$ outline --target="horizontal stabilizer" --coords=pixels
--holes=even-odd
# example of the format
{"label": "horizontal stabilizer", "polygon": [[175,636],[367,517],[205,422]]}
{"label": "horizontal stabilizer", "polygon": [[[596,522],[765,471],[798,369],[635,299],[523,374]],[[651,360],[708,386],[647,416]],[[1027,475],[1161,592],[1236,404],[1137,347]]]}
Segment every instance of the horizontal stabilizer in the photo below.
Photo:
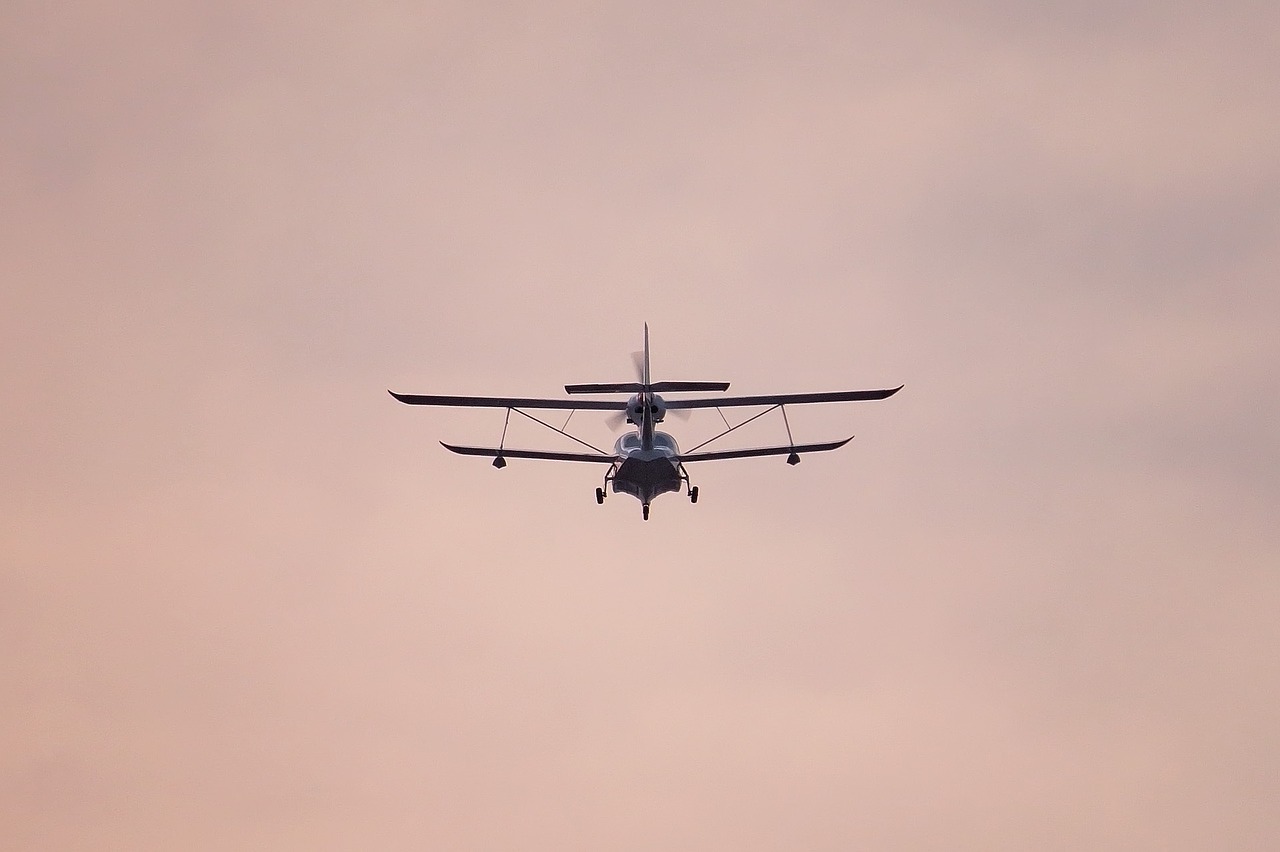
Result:
{"label": "horizontal stabilizer", "polygon": [[[675,381],[664,381],[649,384],[649,391],[656,393],[683,392],[715,392],[728,390],[729,382]],[[644,390],[644,384],[635,382],[626,383],[594,383],[565,385],[566,392],[572,394],[597,393],[623,393],[636,394]]]}
{"label": "horizontal stabilizer", "polygon": [[849,442],[853,436],[843,440],[825,443],[781,446],[710,452],[681,454],[678,458],[682,463],[775,455],[788,455],[792,453],[822,452],[839,449]]}
{"label": "horizontal stabilizer", "polygon": [[520,458],[562,461],[592,462],[613,463],[617,458],[613,456],[591,453],[575,453],[497,448],[488,448],[457,446],[451,445],[441,442],[442,446],[451,451],[458,454],[496,458]]}
{"label": "horizontal stabilizer", "polygon": [[651,384],[650,389],[657,393],[680,392],[719,392],[726,391],[729,386],[729,382],[683,381],[664,381]]}
{"label": "horizontal stabilizer", "polygon": [[625,401],[589,400],[588,401],[551,399],[474,397],[402,394],[388,391],[394,398],[406,404],[440,406],[469,407],[524,408],[534,409],[593,410],[624,411],[627,406]]}
{"label": "horizontal stabilizer", "polygon": [[599,393],[639,393],[643,386],[635,381],[628,383],[605,383],[564,385],[565,391],[570,394]]}

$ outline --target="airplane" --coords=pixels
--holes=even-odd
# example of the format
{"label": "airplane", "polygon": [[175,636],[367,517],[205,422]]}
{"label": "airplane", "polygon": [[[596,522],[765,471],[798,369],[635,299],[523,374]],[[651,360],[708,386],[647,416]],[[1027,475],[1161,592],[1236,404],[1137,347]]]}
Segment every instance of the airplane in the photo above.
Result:
{"label": "airplane", "polygon": [[[627,401],[453,396],[406,394],[388,391],[396,400],[410,405],[507,408],[502,437],[497,448],[461,446],[440,442],[448,450],[457,454],[493,458],[493,467],[503,469],[510,458],[596,463],[607,466],[603,486],[595,488],[596,503],[603,504],[609,487],[615,493],[626,493],[641,501],[643,520],[650,519],[650,504],[658,495],[685,490],[691,503],[698,503],[699,488],[690,484],[686,463],[787,454],[788,465],[799,464],[801,453],[833,451],[846,445],[852,438],[822,443],[794,444],[786,414],[785,405],[886,399],[904,386],[889,389],[682,399],[665,399],[661,394],[685,392],[727,392],[729,382],[687,381],[650,381],[649,330],[645,323],[643,353],[635,353],[638,382],[564,385],[567,394],[629,394]],[[688,451],[681,451],[673,436],[656,428],[669,412],[682,413],[701,408],[753,407],[770,406],[740,423],[727,429]],[[636,429],[621,436],[610,454],[565,431],[568,421],[560,428],[528,413],[523,409],[568,410],[570,419],[578,410],[609,411],[619,427],[624,419]],[[697,452],[703,447],[776,409],[781,410],[789,441],[788,445],[719,451]],[[592,453],[513,449],[505,447],[505,435],[513,411],[590,449]]]}

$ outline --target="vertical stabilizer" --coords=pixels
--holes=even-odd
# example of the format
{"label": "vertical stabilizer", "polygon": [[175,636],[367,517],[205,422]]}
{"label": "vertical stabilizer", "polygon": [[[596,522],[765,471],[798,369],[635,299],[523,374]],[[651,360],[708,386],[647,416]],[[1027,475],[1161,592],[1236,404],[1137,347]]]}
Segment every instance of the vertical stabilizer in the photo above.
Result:
{"label": "vertical stabilizer", "polygon": [[642,450],[649,451],[653,449],[653,438],[655,430],[655,417],[656,407],[652,404],[650,387],[651,383],[650,365],[649,335],[647,321],[644,325],[644,341],[642,375],[642,387],[641,400],[642,414],[639,426]]}
{"label": "vertical stabilizer", "polygon": [[644,323],[644,344],[643,369],[642,382],[646,388],[651,384],[650,365],[649,332],[647,322]]}

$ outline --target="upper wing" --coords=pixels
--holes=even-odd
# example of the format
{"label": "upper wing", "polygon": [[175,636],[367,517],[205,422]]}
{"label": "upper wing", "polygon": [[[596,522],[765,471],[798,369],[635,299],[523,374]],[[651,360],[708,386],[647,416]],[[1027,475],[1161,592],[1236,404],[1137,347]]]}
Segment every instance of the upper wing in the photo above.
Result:
{"label": "upper wing", "polygon": [[838,449],[848,443],[854,436],[833,442],[803,445],[769,447],[735,450],[683,454],[679,456],[679,460],[684,463],[698,461],[707,461],[738,458],[755,457],[796,453],[828,451]]}
{"label": "upper wing", "polygon": [[400,394],[393,391],[388,391],[392,396],[403,403],[417,405],[545,409],[570,409],[622,411],[627,409],[627,401],[601,400],[569,400],[526,398],[501,398]]}
{"label": "upper wing", "polygon": [[883,399],[893,395],[904,386],[889,389],[790,394],[696,399],[668,400],[664,402],[668,409],[685,409],[717,407],[799,404],[812,403],[875,400]]}
{"label": "upper wing", "polygon": [[615,461],[616,457],[602,454],[584,453],[573,453],[529,450],[470,447],[449,445],[441,441],[442,446],[454,453],[477,456],[540,459],[564,461],[598,462],[611,463]]}

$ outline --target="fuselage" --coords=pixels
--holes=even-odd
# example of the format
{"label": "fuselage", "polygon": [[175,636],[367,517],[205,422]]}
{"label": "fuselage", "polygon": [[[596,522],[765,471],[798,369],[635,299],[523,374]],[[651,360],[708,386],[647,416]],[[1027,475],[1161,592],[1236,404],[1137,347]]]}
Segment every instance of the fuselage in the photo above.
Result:
{"label": "fuselage", "polygon": [[645,448],[641,430],[621,436],[614,447],[617,457],[610,475],[613,492],[631,494],[647,506],[659,494],[680,491],[683,478],[678,459],[679,449],[674,439],[666,433],[654,430],[650,435],[649,447]]}
{"label": "fuselage", "polygon": [[679,491],[684,478],[678,458],[679,450],[676,440],[668,434],[655,428],[664,418],[667,407],[660,396],[650,392],[643,392],[634,396],[628,401],[627,420],[637,426],[636,431],[624,435],[615,443],[615,453],[618,458],[610,472],[613,492],[632,494],[646,506],[659,494]]}

